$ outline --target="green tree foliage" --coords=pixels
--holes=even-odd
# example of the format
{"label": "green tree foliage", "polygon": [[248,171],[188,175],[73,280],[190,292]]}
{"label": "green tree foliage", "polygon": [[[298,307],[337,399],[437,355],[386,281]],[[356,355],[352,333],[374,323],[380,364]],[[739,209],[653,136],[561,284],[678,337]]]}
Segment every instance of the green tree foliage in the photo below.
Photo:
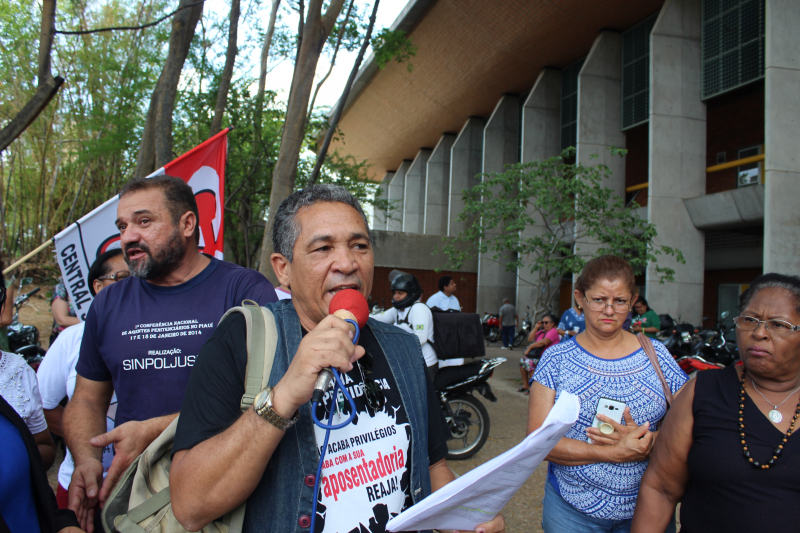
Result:
{"label": "green tree foliage", "polygon": [[417,47],[406,36],[406,32],[402,30],[396,30],[392,31],[387,28],[380,31],[376,36],[372,38],[371,45],[375,55],[375,60],[381,70],[393,60],[400,64],[407,63],[407,70],[412,73],[413,65],[410,61],[411,58],[416,56]]}
{"label": "green tree foliage", "polygon": [[[625,258],[636,268],[653,267],[662,282],[674,280],[675,269],[657,264],[659,256],[672,256],[680,263],[685,262],[680,250],[658,244],[656,226],[635,214],[636,203],[626,207],[623,200],[603,184],[611,175],[610,169],[604,164],[587,165],[565,163],[574,159],[574,148],[569,148],[559,156],[545,160],[507,166],[505,172],[484,175],[481,183],[464,192],[465,207],[458,219],[469,222],[468,228],[444,247],[452,268],[456,271],[464,261],[480,253],[482,258],[501,263],[507,271],[515,273],[522,283],[530,284],[535,295],[534,309],[537,316],[546,311],[558,292],[559,281],[566,275],[579,273],[589,259],[605,254],[613,254]],[[612,154],[623,156],[626,151],[611,148]]]}
{"label": "green tree foliage", "polygon": [[[169,19],[148,29],[56,36],[52,54],[52,71],[67,80],[56,98],[19,138],[0,154],[0,248],[5,257],[19,256],[28,252],[116,194],[133,173],[149,101],[165,60],[170,32]],[[265,35],[270,3],[263,0],[243,0],[238,55],[222,126],[235,128],[230,132],[225,185],[225,259],[257,269],[272,183],[272,173],[279,150],[287,103],[268,90],[263,103],[259,136],[254,125],[260,49]],[[173,155],[181,155],[208,138],[225,57],[229,19],[227,10],[206,8],[197,27],[182,73],[173,121]],[[41,5],[35,2],[0,1],[0,123],[8,122],[35,92]],[[56,28],[62,31],[141,25],[158,19],[175,10],[176,0],[58,0]],[[372,199],[377,186],[367,182],[365,163],[334,154],[322,169],[322,182],[343,184],[369,205],[387,207]],[[296,59],[297,26],[287,21],[299,4],[289,0],[282,4],[269,53],[269,67]],[[314,162],[313,146],[327,127],[327,107],[317,107],[308,123],[300,165],[303,184]],[[340,45],[344,50],[356,50],[362,42],[371,2],[355,2]],[[338,30],[336,26],[322,53],[330,57]]]}

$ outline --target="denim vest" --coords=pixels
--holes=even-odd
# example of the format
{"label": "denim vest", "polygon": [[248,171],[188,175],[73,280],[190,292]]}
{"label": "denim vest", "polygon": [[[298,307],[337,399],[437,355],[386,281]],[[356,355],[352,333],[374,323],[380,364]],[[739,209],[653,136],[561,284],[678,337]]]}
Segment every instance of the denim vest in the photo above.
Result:
{"label": "denim vest", "polygon": [[[309,402],[301,407],[299,421],[287,431],[271,458],[257,487],[247,500],[244,531],[248,533],[262,532],[279,533],[308,533],[314,497],[313,485],[320,457],[317,446]],[[412,500],[416,504],[431,493],[428,458],[428,411],[424,360],[416,337],[396,327],[370,319],[368,323],[387,359],[401,397],[411,429],[411,471],[410,475]],[[274,313],[279,338],[269,385],[274,386],[284,376],[299,346],[302,336],[301,323],[290,299],[265,305]]]}

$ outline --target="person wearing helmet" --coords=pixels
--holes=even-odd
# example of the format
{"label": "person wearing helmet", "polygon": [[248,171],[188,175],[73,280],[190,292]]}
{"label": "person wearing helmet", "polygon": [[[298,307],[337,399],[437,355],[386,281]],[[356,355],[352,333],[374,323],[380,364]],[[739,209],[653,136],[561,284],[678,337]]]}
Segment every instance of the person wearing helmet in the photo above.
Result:
{"label": "person wearing helmet", "polygon": [[433,320],[430,308],[420,301],[423,293],[421,286],[414,275],[394,270],[390,274],[392,294],[392,308],[373,318],[385,323],[392,323],[397,326],[416,335],[419,341],[429,374],[432,382],[438,370],[439,362],[432,345],[434,337]]}

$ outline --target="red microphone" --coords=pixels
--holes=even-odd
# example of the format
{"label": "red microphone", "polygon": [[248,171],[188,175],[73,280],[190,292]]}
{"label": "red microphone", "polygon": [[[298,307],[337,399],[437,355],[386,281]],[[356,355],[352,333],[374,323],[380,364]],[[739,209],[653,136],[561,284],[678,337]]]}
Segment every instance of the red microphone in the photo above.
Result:
{"label": "red microphone", "polygon": [[[358,330],[366,325],[369,315],[369,309],[368,304],[365,298],[361,293],[354,289],[345,289],[336,293],[329,304],[329,313],[334,315],[344,320],[351,320],[358,324],[358,328],[349,321],[348,324],[355,335],[354,342],[358,337]],[[319,373],[317,378],[312,396],[312,402],[322,403],[323,393],[328,387],[333,377],[332,371],[328,368],[324,368]]]}
{"label": "red microphone", "polygon": [[357,323],[359,328],[363,328],[369,317],[369,310],[367,301],[361,293],[354,289],[344,289],[335,294],[329,305],[329,313],[345,320],[350,319]]}

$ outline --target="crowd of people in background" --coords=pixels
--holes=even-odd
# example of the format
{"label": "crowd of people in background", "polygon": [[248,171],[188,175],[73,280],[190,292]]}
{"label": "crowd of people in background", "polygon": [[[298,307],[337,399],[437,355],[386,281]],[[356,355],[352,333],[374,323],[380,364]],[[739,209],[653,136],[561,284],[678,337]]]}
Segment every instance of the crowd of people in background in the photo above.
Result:
{"label": "crowd of people in background", "polygon": [[[181,180],[164,176],[130,181],[121,191],[117,221],[122,247],[99,255],[88,272],[89,289],[95,298],[84,321],[75,316],[62,285],[53,296],[53,342],[37,373],[0,341],[0,531],[69,533],[101,531],[100,511],[123,472],[177,418],[170,484],[173,514],[186,528],[197,530],[246,503],[245,531],[315,527],[314,532],[354,529],[360,511],[385,521],[455,479],[446,462],[448,432],[432,383],[442,363],[434,351],[433,311],[461,311],[454,278],[444,275],[425,304],[417,277],[400,271],[391,272],[392,308],[378,315],[354,337],[344,320],[328,315],[328,301],[341,289],[370,290],[374,267],[369,226],[358,202],[342,188],[317,185],[291,195],[276,213],[271,262],[280,284],[276,288],[261,274],[199,253],[198,211],[191,189]],[[534,324],[520,361],[521,391],[529,395],[527,431],[537,431],[563,391],[581,395],[579,418],[548,455],[542,525],[545,532],[675,532],[675,506],[681,501],[681,531],[783,531],[795,528],[800,490],[795,474],[799,445],[792,437],[800,412],[800,278],[776,274],[760,275],[741,296],[735,322],[741,364],[701,373],[691,381],[656,337],[662,325],[658,315],[638,293],[633,269],[624,259],[608,255],[588,261],[575,283],[572,306],[559,318],[548,311]],[[352,406],[363,421],[338,437],[364,433],[386,405],[394,412],[390,427],[409,426],[411,441],[405,431],[389,431],[392,446],[406,457],[396,496],[384,501],[389,512],[363,497],[337,497],[326,485],[336,473],[333,464],[321,468],[321,479],[308,475],[324,434],[311,423],[311,395],[320,368],[335,366],[357,393]],[[278,341],[269,384],[242,414],[248,335],[242,315],[222,316],[246,299],[267,307],[275,318]],[[507,297],[500,308],[503,348],[512,349],[520,317]],[[67,448],[54,495],[45,475],[57,456],[52,436],[65,438]],[[13,290],[0,273],[0,327],[9,324]],[[314,416],[329,423],[340,422],[346,411],[315,406]],[[504,531],[505,519],[500,515],[479,528],[486,533]],[[611,401],[620,406],[618,419],[599,412]],[[320,482],[318,495],[308,492]]]}

